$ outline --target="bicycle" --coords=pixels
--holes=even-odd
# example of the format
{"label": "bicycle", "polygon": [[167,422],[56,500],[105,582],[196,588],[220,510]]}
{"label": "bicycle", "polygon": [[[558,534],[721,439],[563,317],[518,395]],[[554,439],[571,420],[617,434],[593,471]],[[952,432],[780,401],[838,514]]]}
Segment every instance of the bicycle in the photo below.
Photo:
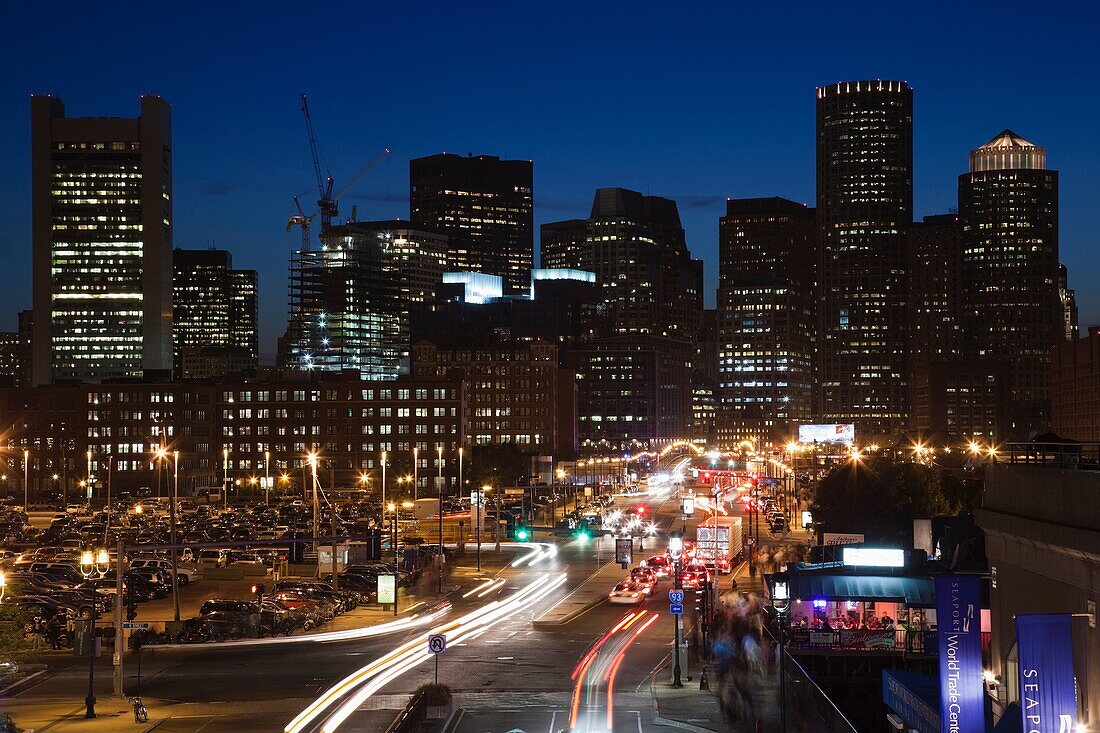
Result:
{"label": "bicycle", "polygon": [[148,716],[147,709],[139,696],[129,698],[129,701],[132,703],[135,723],[144,723],[148,722]]}

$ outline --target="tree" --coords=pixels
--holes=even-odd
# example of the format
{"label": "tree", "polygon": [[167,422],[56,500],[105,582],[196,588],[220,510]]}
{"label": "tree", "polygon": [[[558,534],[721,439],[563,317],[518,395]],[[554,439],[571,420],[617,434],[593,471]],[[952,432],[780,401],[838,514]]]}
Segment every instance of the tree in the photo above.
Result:
{"label": "tree", "polygon": [[21,594],[18,588],[10,586],[6,590],[5,601],[0,603],[0,662],[20,662],[31,655],[31,646],[28,638],[24,636],[24,626],[29,620],[24,611],[11,601]]}
{"label": "tree", "polygon": [[952,515],[973,509],[979,498],[972,487],[942,469],[909,462],[896,462],[882,457],[858,462],[850,462],[831,471],[818,485],[813,506],[814,518],[828,531],[863,533],[868,541],[883,541],[908,545],[911,541],[913,519]]}
{"label": "tree", "polygon": [[513,442],[489,445],[478,445],[471,448],[468,474],[471,485],[479,487],[488,483],[497,488],[507,486],[525,485],[531,474],[531,460],[530,455],[523,453]]}

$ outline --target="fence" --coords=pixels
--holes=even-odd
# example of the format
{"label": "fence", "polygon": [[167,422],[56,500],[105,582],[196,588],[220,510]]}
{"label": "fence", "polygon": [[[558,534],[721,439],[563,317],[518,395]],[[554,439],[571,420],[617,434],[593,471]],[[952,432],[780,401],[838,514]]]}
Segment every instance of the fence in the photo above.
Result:
{"label": "fence", "polygon": [[1072,470],[1085,470],[1096,471],[1100,470],[1100,443],[1008,443],[1003,447],[1008,463],[1045,465],[1056,468]]}
{"label": "fence", "polygon": [[[824,629],[792,628],[787,631],[787,644],[790,649],[863,653],[890,653],[938,656],[937,631],[932,630],[880,629]],[[983,651],[988,651],[990,642],[990,632],[981,632]]]}

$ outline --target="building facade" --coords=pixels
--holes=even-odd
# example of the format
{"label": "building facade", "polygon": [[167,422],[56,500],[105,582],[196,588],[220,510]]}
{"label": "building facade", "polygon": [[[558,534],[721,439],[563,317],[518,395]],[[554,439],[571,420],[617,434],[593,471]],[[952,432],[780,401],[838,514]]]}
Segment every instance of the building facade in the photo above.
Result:
{"label": "building facade", "polygon": [[495,156],[466,156],[444,153],[410,161],[410,219],[414,225],[443,233],[448,237],[447,261],[449,270],[479,272],[502,276],[507,294],[520,294],[529,287],[533,260],[534,231],[533,214],[533,165],[531,161],[503,160]]}
{"label": "building facade", "polygon": [[[323,486],[349,487],[380,486],[382,456],[387,456],[391,491],[400,469],[411,473],[413,450],[417,449],[426,480],[421,485],[435,489],[439,468],[437,449],[443,448],[443,474],[448,491],[457,485],[457,449],[464,442],[465,389],[463,381],[450,379],[364,381],[355,370],[344,373],[273,373],[257,377],[237,376],[201,382],[175,382],[141,379],[27,388],[0,388],[0,419],[11,428],[4,433],[7,491],[20,496],[24,477],[23,450],[27,451],[30,498],[87,496],[81,482],[93,477],[97,499],[104,498],[108,481],[113,491],[166,496],[175,451],[179,451],[179,488],[184,495],[202,488],[220,487],[227,478],[231,494],[258,486],[260,477],[278,477],[277,488],[301,487],[310,451],[322,458]],[[154,454],[161,445],[168,451],[167,467]]]}
{"label": "building facade", "polygon": [[570,351],[566,361],[577,377],[577,413],[578,435],[582,451],[631,450],[665,441],[690,439],[693,423],[692,352],[690,343],[646,334],[614,336],[592,340]]}
{"label": "building facade", "polygon": [[1006,368],[1002,365],[990,360],[955,360],[925,361],[917,364],[912,374],[911,386],[912,396],[911,429],[921,442],[952,442],[973,440],[985,444],[995,444],[1007,434]]}
{"label": "building facade", "polygon": [[1050,353],[1055,344],[1066,340],[1066,319],[1062,299],[1058,253],[1058,172],[1046,169],[1046,151],[1007,129],[970,154],[970,171],[959,177],[959,211],[963,228],[962,281],[965,341],[973,357],[994,359],[1008,365],[1013,435],[1019,437],[1046,430],[1050,412]]}
{"label": "building facade", "polygon": [[301,250],[292,255],[291,266],[288,327],[281,345],[280,364],[288,368],[329,371],[358,370],[365,379],[394,379],[408,371],[410,312],[421,304],[434,300],[444,272],[447,255],[447,236],[401,221],[352,222],[332,227],[322,234],[320,250]]}
{"label": "building facade", "polygon": [[[177,248],[173,252],[173,332],[174,374],[186,378],[196,378],[197,374],[184,369],[185,353],[193,356],[212,349],[234,355],[234,362],[255,370],[258,362],[257,301],[257,274],[255,270],[233,270],[231,253],[225,250],[186,250]],[[208,369],[203,369],[204,376],[213,376]]]}
{"label": "building facade", "polygon": [[912,128],[913,92],[905,81],[865,80],[832,84],[817,88],[817,214],[820,233],[819,412],[824,422],[855,423],[857,434],[865,436],[898,434],[904,429],[908,411],[906,281],[906,231],[912,220],[913,138]]}
{"label": "building facade", "polygon": [[588,221],[579,219],[545,223],[540,226],[540,266],[545,269],[563,269],[579,267],[583,259],[588,225]]}
{"label": "building facade", "polygon": [[138,118],[67,118],[61,99],[49,96],[31,97],[31,136],[34,334],[34,383],[44,385],[56,379],[101,380],[172,368],[172,156],[170,105],[158,97],[143,96]]}
{"label": "building facade", "polygon": [[778,198],[727,200],[727,214],[719,221],[718,365],[718,444],[731,447],[745,439],[774,444],[785,444],[797,431],[797,423],[810,423],[813,413],[813,371],[816,324],[816,292],[817,236],[814,210],[798,203]]}
{"label": "building facade", "polygon": [[420,342],[413,345],[412,376],[419,379],[442,378],[460,373],[466,384],[466,423],[470,445],[514,444],[520,451],[530,453],[557,453],[560,449],[574,450],[576,446],[575,413],[572,408],[575,397],[575,381],[571,373],[558,367],[558,348],[555,344],[539,340],[511,343],[489,338],[475,339],[463,337],[446,339],[440,343]]}
{"label": "building facade", "polygon": [[1100,442],[1100,328],[1091,327],[1086,337],[1055,346],[1052,353],[1051,394],[1051,432],[1063,438],[1088,442]]}

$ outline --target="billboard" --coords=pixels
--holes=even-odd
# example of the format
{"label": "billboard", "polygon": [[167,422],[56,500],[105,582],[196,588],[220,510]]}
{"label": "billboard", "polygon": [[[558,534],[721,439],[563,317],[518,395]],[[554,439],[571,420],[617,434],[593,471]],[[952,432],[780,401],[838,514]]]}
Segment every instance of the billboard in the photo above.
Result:
{"label": "billboard", "polygon": [[985,730],[985,710],[980,617],[980,579],[975,576],[937,576],[936,581],[936,608],[938,625],[939,679],[941,698],[940,707],[941,733],[965,733]]}
{"label": "billboard", "polygon": [[804,444],[815,443],[851,443],[855,441],[855,424],[812,424],[799,426],[799,442]]}
{"label": "billboard", "polygon": [[1076,730],[1077,705],[1073,661],[1071,626],[1071,616],[1067,614],[1026,614],[1016,616],[1020,702],[1024,731],[1039,733],[1059,733]]}

